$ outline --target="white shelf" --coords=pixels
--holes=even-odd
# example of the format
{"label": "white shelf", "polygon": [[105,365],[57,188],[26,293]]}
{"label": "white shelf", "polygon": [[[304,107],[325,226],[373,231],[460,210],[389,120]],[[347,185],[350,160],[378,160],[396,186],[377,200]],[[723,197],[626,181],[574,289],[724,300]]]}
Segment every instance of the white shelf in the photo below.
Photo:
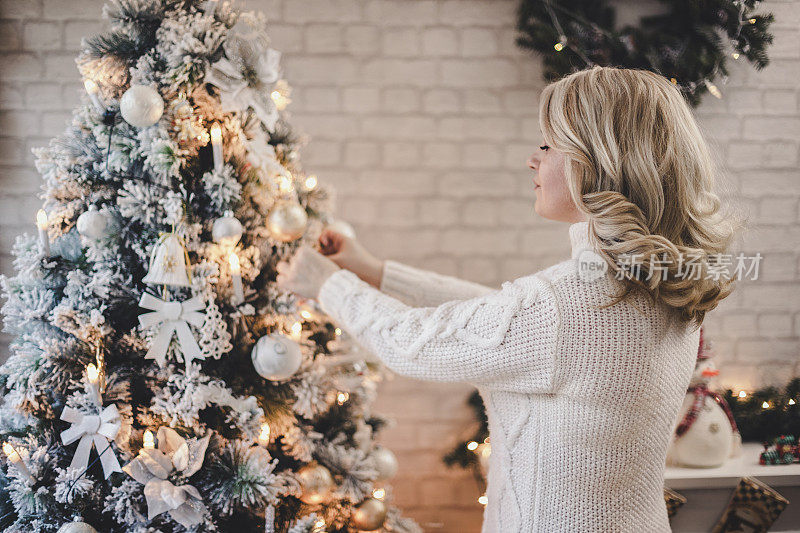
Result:
{"label": "white shelf", "polygon": [[731,458],[718,468],[694,468],[666,467],[664,480],[667,487],[675,489],[731,488],[736,486],[742,477],[754,477],[772,487],[800,486],[800,463],[780,465],[762,465],[758,463],[763,446],[758,443],[744,443],[740,457]]}

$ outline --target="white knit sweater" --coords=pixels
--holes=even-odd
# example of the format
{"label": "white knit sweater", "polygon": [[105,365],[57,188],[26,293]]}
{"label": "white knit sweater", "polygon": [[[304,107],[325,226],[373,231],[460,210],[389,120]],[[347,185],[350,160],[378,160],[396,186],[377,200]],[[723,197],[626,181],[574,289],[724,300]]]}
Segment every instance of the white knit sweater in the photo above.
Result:
{"label": "white knit sweater", "polygon": [[668,442],[695,363],[699,341],[699,328],[683,325],[660,303],[654,307],[643,295],[602,310],[592,307],[610,301],[602,294],[614,294],[622,285],[609,273],[594,282],[578,279],[575,260],[582,249],[591,248],[586,221],[568,227],[573,257],[548,268],[503,284],[498,290],[387,260],[380,292],[347,270],[338,271],[325,281],[318,297],[321,308],[396,373],[425,380],[469,382],[477,387],[486,405],[492,450],[482,533],[543,532],[595,532],[670,533],[663,495],[663,470]]}

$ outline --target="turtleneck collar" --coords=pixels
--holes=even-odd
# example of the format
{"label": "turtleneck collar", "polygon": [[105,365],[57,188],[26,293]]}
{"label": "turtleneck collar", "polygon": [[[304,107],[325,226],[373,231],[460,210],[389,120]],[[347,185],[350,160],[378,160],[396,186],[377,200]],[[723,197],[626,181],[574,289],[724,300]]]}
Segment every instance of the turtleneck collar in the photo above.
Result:
{"label": "turtleneck collar", "polygon": [[581,221],[571,224],[569,227],[569,235],[571,246],[571,258],[575,260],[583,249],[595,249],[589,238],[589,225],[588,221]]}

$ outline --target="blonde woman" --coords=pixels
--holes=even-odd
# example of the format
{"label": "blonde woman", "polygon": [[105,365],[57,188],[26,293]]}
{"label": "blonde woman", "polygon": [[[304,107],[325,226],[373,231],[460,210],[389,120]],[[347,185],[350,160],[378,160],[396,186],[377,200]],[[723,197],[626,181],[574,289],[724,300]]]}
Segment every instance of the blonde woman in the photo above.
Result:
{"label": "blonde woman", "polygon": [[741,222],[723,216],[709,149],[688,106],[675,86],[661,76],[642,70],[593,67],[548,85],[541,94],[539,120],[545,144],[528,160],[536,193],[535,210],[540,216],[569,223],[571,258],[495,289],[374,257],[353,240],[327,230],[319,239],[324,255],[303,246],[289,264],[280,264],[278,282],[284,289],[318,300],[323,310],[397,373],[425,380],[465,382],[476,385],[486,405],[492,446],[482,533],[541,532],[670,532],[663,494],[663,472],[668,442],[695,363],[702,320],[733,289],[733,278],[709,275],[709,266],[728,251]]}

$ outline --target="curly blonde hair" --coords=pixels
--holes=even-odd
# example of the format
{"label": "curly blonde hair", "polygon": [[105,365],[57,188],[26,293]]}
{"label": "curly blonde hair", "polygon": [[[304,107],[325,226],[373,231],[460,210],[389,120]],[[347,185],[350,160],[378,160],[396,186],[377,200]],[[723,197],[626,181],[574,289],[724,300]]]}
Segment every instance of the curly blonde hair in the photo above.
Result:
{"label": "curly blonde hair", "polygon": [[[745,224],[739,210],[725,209],[716,191],[717,171],[707,143],[688,105],[676,86],[662,76],[646,70],[595,66],[571,74],[546,86],[540,96],[539,120],[546,144],[565,154],[565,173],[570,194],[578,209],[586,214],[591,239],[614,275],[624,281],[622,290],[607,307],[618,303],[635,291],[645,293],[654,304],[658,299],[678,312],[682,321],[701,325],[705,314],[731,293],[735,284],[735,277],[715,276],[713,272]],[[686,257],[691,257],[694,276],[684,274]],[[643,258],[637,269],[631,267],[631,257]],[[651,261],[658,261],[658,268],[652,268]]]}

